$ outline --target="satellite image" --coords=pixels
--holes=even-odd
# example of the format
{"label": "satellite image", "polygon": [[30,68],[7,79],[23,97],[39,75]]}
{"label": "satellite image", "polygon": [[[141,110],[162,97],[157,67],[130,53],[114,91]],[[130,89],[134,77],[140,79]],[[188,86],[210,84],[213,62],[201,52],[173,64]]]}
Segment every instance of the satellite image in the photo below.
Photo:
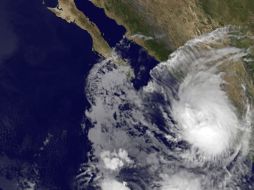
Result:
{"label": "satellite image", "polygon": [[254,0],[31,0],[0,0],[0,190],[254,190]]}

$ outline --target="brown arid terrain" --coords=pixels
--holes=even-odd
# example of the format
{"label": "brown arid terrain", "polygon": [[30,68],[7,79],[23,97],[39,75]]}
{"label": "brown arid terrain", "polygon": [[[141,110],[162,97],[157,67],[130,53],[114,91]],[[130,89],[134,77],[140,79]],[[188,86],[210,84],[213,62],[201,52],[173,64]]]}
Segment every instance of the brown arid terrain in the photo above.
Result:
{"label": "brown arid terrain", "polygon": [[[92,0],[95,5],[103,9],[108,16],[127,29],[127,37],[145,48],[150,55],[154,56],[157,60],[162,61],[167,59],[169,54],[176,49],[181,46],[187,41],[195,37],[211,31],[219,27],[227,25],[234,25],[243,27],[251,33],[254,33],[254,1],[250,0],[164,0]],[[93,49],[106,58],[111,50],[95,23],[91,22],[88,17],[77,8],[74,0],[58,0],[58,6],[55,8],[48,8],[55,14],[68,22],[72,22],[89,33],[93,40]]]}
{"label": "brown arid terrain", "polygon": [[[189,40],[205,33],[212,31],[217,28],[229,25],[239,26],[249,37],[254,34],[254,0],[127,0],[91,0],[92,3],[98,7],[103,8],[107,16],[115,20],[120,25],[124,26],[127,30],[126,36],[145,48],[149,54],[153,56],[159,61],[167,60],[169,54],[185,43]],[[93,41],[93,49],[102,56],[106,58],[111,56],[112,50],[102,35],[96,24],[89,20],[87,16],[76,7],[75,0],[58,0],[58,6],[54,8],[47,8],[51,11],[58,17],[62,18],[69,23],[73,23],[89,33]],[[241,73],[239,77],[245,80],[248,74],[249,78],[254,78],[254,66],[250,65],[244,65],[244,62],[241,68],[232,66],[229,68],[223,68],[229,70],[236,69],[235,73]],[[234,47],[245,48],[253,45],[253,38],[245,38],[238,41],[230,42]],[[230,94],[236,97],[240,95],[235,88],[232,88]],[[234,81],[232,77],[227,77],[228,80]]]}
{"label": "brown arid terrain", "polygon": [[[146,0],[109,0],[105,1],[99,0],[91,0],[95,5],[104,9],[106,13],[110,18],[114,19],[120,24],[127,28],[127,37],[144,47],[150,54],[156,57],[156,59],[162,61],[167,59],[169,54],[176,49],[181,46],[189,40],[205,33],[210,32],[219,27],[230,25],[234,25],[239,26],[244,33],[249,36],[253,35],[254,31],[254,1],[248,0],[222,0],[220,1],[216,0],[212,1],[208,0]],[[224,79],[232,85],[227,85],[227,91],[232,101],[241,113],[243,110],[244,104],[241,83],[243,81],[248,84],[249,96],[254,98],[253,73],[251,71],[254,66],[243,63],[239,64],[228,63],[221,68],[226,74]],[[236,47],[243,48],[254,45],[254,39],[247,37],[238,41],[230,41],[224,42]],[[140,36],[144,36],[142,39]]]}
{"label": "brown arid terrain", "polygon": [[[188,40],[205,32],[210,31],[219,26],[216,22],[206,17],[195,1],[191,0],[187,1],[180,0],[132,0],[128,1],[120,0],[108,0],[110,1],[93,0],[92,2],[96,5],[105,9],[107,15],[115,20],[120,24],[126,27],[128,31],[127,36],[146,48],[150,54],[154,55],[159,60],[164,60],[168,58],[169,53],[185,43]],[[150,40],[143,40],[140,38],[131,37],[136,34],[152,37]]]}
{"label": "brown arid terrain", "polygon": [[[236,25],[241,27],[247,35],[253,35],[254,31],[254,1],[246,0],[234,0],[230,1],[226,0],[217,1],[203,0],[127,0],[109,0],[105,1],[99,0],[91,0],[95,5],[104,9],[107,15],[115,20],[120,24],[127,28],[127,36],[148,50],[147,51],[159,60],[166,60],[169,54],[189,40],[195,37],[211,31],[217,28],[227,25]],[[248,86],[250,97],[254,96],[253,80],[254,76],[250,70],[253,66],[242,64],[232,64],[230,63],[222,68],[227,74],[224,79],[232,84],[227,86],[227,90],[232,101],[239,109],[239,111],[243,109],[242,90],[241,85],[241,81],[245,81]],[[224,42],[236,47],[243,48],[254,45],[253,38],[245,38],[238,41],[230,41]],[[139,36],[145,36],[142,38]],[[150,37],[149,39],[145,37]]]}
{"label": "brown arid terrain", "polygon": [[58,6],[54,8],[47,7],[52,12],[58,17],[62,18],[63,19],[69,23],[73,23],[75,24],[82,29],[87,31],[90,35],[93,41],[93,49],[102,56],[106,57],[110,56],[112,51],[110,47],[107,42],[106,42],[102,36],[100,31],[96,25],[89,20],[89,18],[76,8],[76,6],[74,2],[74,0],[59,0],[58,2]]}
{"label": "brown arid terrain", "polygon": [[[159,60],[163,60],[167,59],[169,53],[185,43],[186,41],[204,33],[210,32],[216,28],[227,25],[234,25],[246,27],[252,32],[254,32],[254,1],[250,0],[170,0],[106,0],[91,0],[97,6],[103,8],[108,16],[114,19],[120,24],[127,28],[128,32],[127,35],[139,44],[147,49],[150,54],[154,56]],[[132,37],[136,34],[152,37],[153,38],[149,40]]]}

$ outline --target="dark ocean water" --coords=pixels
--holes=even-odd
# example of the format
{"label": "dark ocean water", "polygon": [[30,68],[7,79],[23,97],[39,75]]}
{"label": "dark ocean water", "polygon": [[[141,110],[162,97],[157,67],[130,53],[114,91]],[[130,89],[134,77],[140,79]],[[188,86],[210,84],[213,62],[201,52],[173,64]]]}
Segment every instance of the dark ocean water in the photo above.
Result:
{"label": "dark ocean water", "polygon": [[111,47],[114,47],[122,38],[126,31],[124,27],[117,25],[117,23],[113,20],[107,17],[104,12],[103,9],[99,8],[94,5],[88,0],[75,0],[76,5],[78,9],[82,11],[89,17],[92,22],[96,23],[96,24],[102,33],[104,38],[105,38]]}
{"label": "dark ocean water", "polygon": [[136,77],[133,81],[134,86],[138,89],[143,86],[147,84],[147,83],[150,78],[149,72],[154,66],[158,64],[156,60],[147,54],[147,53],[143,48],[136,44],[123,37],[126,31],[124,27],[119,25],[113,20],[107,17],[103,9],[99,8],[94,5],[89,1],[79,0],[75,0],[76,6],[88,16],[90,20],[96,24],[111,47],[116,47],[116,51],[124,58],[129,60],[131,65],[134,69]]}
{"label": "dark ocean water", "polygon": [[[98,58],[91,50],[91,39],[86,32],[71,24],[68,24],[55,16],[46,9],[41,0],[33,1],[19,0],[15,1],[3,0],[0,4],[1,23],[0,34],[0,75],[1,79],[0,84],[0,153],[7,156],[8,163],[1,156],[1,172],[3,176],[7,175],[10,180],[17,178],[25,168],[24,163],[29,167],[35,164],[38,169],[43,186],[54,186],[58,189],[70,189],[71,181],[77,170],[81,162],[85,160],[88,144],[82,131],[80,126],[83,116],[83,112],[87,104],[84,94],[84,79],[92,66]],[[11,181],[0,180],[0,189],[8,190],[14,188],[10,186]],[[44,150],[40,150],[44,141],[47,136],[52,136],[51,140]],[[15,174],[8,172],[2,172],[5,165],[14,168]],[[54,6],[56,1],[46,1],[46,5]],[[14,160],[10,165],[9,160]]]}
{"label": "dark ocean water", "polygon": [[154,58],[149,55],[148,54],[142,47],[133,42],[128,40],[127,38],[123,38],[121,42],[116,45],[116,50],[123,58],[128,60],[135,73],[135,77],[132,82],[133,82],[133,86],[137,89],[139,89],[147,84],[150,79],[151,79],[150,72],[159,62]]}

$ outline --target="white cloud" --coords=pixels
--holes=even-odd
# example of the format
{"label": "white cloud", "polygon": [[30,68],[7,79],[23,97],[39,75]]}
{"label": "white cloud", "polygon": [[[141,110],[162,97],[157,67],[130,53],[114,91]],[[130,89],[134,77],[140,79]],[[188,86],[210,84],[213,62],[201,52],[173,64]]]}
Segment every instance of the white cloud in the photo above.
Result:
{"label": "white cloud", "polygon": [[[89,131],[89,139],[92,143],[93,149],[92,155],[97,158],[90,162],[97,167],[96,179],[92,182],[96,185],[101,184],[102,190],[129,189],[124,183],[113,180],[101,180],[101,176],[105,179],[109,179],[120,174],[122,178],[135,189],[152,189],[158,186],[157,190],[178,190],[223,189],[237,185],[243,174],[247,174],[249,167],[243,163],[244,157],[249,151],[248,147],[249,137],[245,138],[243,134],[250,127],[245,127],[245,121],[241,121],[236,115],[234,106],[228,98],[228,94],[224,91],[226,84],[223,77],[216,68],[220,64],[238,63],[244,55],[243,50],[232,47],[223,46],[228,32],[223,29],[203,38],[198,38],[189,42],[171,55],[169,61],[158,64],[150,73],[152,78],[146,87],[137,91],[133,87],[128,76],[129,68],[128,64],[117,64],[113,59],[100,62],[91,71],[87,80],[86,94],[91,105],[85,116],[95,125]],[[131,160],[128,154],[135,160],[135,169]],[[225,171],[225,166],[230,164],[230,171]],[[160,173],[167,174],[165,178],[161,179]],[[170,146],[167,145],[161,135],[165,137]],[[189,168],[184,172],[179,172],[184,168]],[[130,171],[121,169],[130,167]],[[158,117],[162,122],[156,122]],[[227,178],[230,172],[230,179]]]}
{"label": "white cloud", "polygon": [[120,148],[118,152],[114,151],[114,152],[107,151],[103,151],[100,156],[103,161],[106,168],[112,170],[116,170],[122,167],[126,164],[130,164],[134,162],[128,157],[128,154],[126,150],[121,149]]}
{"label": "white cloud", "polygon": [[141,34],[135,34],[129,37],[132,39],[138,38],[146,41],[149,40],[153,40],[154,38],[150,36],[146,36]]}
{"label": "white cloud", "polygon": [[230,148],[231,142],[234,142],[234,138],[236,134],[239,123],[233,107],[230,103],[226,94],[220,87],[223,82],[219,75],[202,71],[201,72],[193,73],[187,76],[183,83],[180,85],[179,96],[179,100],[173,102],[173,116],[178,123],[184,139],[204,153],[209,156],[216,156],[222,154]]}
{"label": "white cloud", "polygon": [[128,188],[126,183],[124,181],[123,183],[116,181],[118,180],[110,179],[105,179],[107,180],[103,180],[101,184],[101,186],[102,190],[130,190],[130,188]]}
{"label": "white cloud", "polygon": [[161,190],[201,190],[201,183],[200,179],[193,175],[189,173],[185,172],[180,172],[171,176],[165,175],[164,178],[164,182],[162,182],[162,185]]}

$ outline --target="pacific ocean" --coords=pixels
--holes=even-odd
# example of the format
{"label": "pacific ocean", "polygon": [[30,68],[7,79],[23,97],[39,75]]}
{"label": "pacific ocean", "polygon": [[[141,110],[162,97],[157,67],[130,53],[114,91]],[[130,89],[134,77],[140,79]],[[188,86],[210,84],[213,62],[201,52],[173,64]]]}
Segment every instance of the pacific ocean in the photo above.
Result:
{"label": "pacific ocean", "polygon": [[11,190],[25,187],[27,183],[21,181],[26,180],[31,181],[38,180],[40,188],[59,189],[71,189],[72,179],[75,175],[81,162],[85,162],[88,143],[80,127],[83,117],[83,112],[87,104],[84,94],[84,84],[86,75],[99,56],[91,51],[92,47],[91,39],[87,33],[73,24],[69,24],[62,20],[46,9],[46,6],[56,6],[56,1],[45,1],[45,5],[42,0],[32,1],[19,0],[15,1],[2,0],[0,4],[1,23],[0,36],[0,78],[0,156],[0,189]]}

